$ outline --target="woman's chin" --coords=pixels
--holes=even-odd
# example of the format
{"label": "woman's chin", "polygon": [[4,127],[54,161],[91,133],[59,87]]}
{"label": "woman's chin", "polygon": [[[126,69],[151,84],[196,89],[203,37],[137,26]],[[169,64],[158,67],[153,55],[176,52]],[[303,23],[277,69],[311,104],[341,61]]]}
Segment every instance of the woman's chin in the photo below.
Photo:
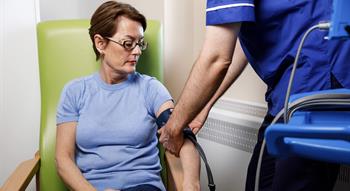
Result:
{"label": "woman's chin", "polygon": [[136,71],[136,67],[132,67],[128,69],[128,74],[131,74],[135,72]]}

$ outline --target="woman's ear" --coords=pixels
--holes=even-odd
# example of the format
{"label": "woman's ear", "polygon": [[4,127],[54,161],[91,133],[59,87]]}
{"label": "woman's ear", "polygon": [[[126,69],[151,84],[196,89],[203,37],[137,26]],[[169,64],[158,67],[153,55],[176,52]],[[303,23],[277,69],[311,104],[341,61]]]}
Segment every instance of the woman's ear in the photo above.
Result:
{"label": "woman's ear", "polygon": [[94,41],[96,49],[98,50],[100,54],[103,54],[103,51],[106,45],[106,41],[105,40],[101,35],[97,34],[95,35],[94,36]]}

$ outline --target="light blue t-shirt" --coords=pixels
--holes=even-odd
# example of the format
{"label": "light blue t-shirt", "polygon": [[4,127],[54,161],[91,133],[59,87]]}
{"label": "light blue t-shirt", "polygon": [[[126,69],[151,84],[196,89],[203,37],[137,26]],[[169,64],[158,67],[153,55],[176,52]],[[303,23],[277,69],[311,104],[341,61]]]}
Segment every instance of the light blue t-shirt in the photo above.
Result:
{"label": "light blue t-shirt", "polygon": [[129,75],[127,80],[117,84],[111,85],[104,82],[98,73],[72,81],[65,86],[61,96],[57,111],[57,124],[74,121],[78,122],[76,133],[76,163],[87,180],[100,191],[106,188],[123,189],[142,184],[151,184],[165,191],[160,175],[161,168],[158,153],[157,142],[157,127],[155,121],[155,114],[163,103],[172,99],[166,88],[158,81],[154,78],[136,73]]}

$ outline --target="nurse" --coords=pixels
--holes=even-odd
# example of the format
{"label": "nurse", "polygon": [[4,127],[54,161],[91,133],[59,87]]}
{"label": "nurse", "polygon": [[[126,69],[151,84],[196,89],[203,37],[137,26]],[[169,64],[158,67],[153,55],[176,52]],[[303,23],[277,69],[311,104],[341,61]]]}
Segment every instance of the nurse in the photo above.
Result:
{"label": "nurse", "polygon": [[[263,82],[267,85],[266,98],[268,105],[268,112],[259,130],[257,142],[249,165],[246,186],[247,191],[253,190],[258,157],[265,129],[271,122],[274,117],[283,107],[286,91],[291,70],[298,46],[303,34],[311,27],[321,22],[330,21],[332,1],[323,1],[301,0],[297,1],[285,0],[208,0],[206,12],[206,28],[205,41],[200,54],[194,66],[178,102],[170,119],[161,133],[160,140],[166,149],[177,155],[183,143],[182,130],[187,123],[196,131],[200,130],[206,119],[209,111],[215,102],[230,86],[241,73],[248,61]],[[330,41],[325,39],[327,31],[316,30],[311,33],[306,40],[298,64],[291,94],[344,87],[350,89],[350,73],[348,60],[350,59],[350,41]],[[339,170],[339,165],[294,157],[283,159],[276,159],[264,151],[260,177],[260,190],[288,191],[307,190],[332,190]]]}

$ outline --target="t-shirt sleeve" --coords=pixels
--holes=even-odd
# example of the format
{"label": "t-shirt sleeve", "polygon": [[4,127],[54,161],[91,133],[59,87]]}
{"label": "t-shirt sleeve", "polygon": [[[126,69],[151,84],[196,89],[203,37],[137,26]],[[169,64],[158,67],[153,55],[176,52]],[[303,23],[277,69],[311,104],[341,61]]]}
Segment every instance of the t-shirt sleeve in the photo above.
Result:
{"label": "t-shirt sleeve", "polygon": [[77,102],[78,97],[79,89],[76,84],[75,84],[71,82],[64,87],[62,91],[59,103],[57,107],[56,120],[56,124],[60,124],[62,123],[69,122],[78,121],[79,116],[78,105],[78,100]]}
{"label": "t-shirt sleeve", "polygon": [[172,98],[170,94],[163,84],[154,78],[153,78],[149,81],[148,85],[146,99],[147,102],[149,107],[149,111],[155,116],[155,115],[158,111],[161,105],[170,100],[172,101]]}
{"label": "t-shirt sleeve", "polygon": [[254,7],[254,0],[207,0],[206,19],[206,24],[209,25],[214,25],[230,23],[241,22],[254,22],[255,20]]}

